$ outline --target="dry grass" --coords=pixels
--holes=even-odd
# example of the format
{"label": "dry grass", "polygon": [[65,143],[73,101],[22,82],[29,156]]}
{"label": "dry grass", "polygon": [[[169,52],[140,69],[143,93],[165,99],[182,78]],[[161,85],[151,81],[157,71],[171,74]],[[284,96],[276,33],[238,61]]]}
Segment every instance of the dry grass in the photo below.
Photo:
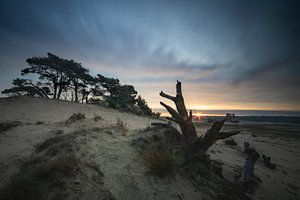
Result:
{"label": "dry grass", "polygon": [[69,123],[71,123],[82,120],[86,118],[84,113],[75,113],[66,121]]}
{"label": "dry grass", "polygon": [[56,195],[52,199],[61,199],[61,193],[65,187],[68,181],[68,179],[73,177],[79,169],[80,161],[73,156],[62,156],[58,157],[55,157],[51,159],[43,157],[34,157],[29,160],[23,164],[19,172],[12,177],[9,182],[5,187],[1,189],[0,194],[0,199],[20,199],[25,200],[40,199],[44,199],[47,194],[52,191],[56,191]]}
{"label": "dry grass", "polygon": [[[27,200],[50,199],[55,199],[59,200],[68,199],[89,199],[90,195],[90,186],[92,186],[93,190],[97,196],[97,199],[115,199],[109,191],[103,188],[102,178],[103,174],[99,167],[96,163],[85,163],[76,157],[76,153],[80,148],[79,139],[81,136],[71,133],[70,134],[60,135],[46,140],[35,147],[35,151],[30,159],[22,163],[18,172],[14,175],[11,178],[5,186],[0,189],[0,200]],[[82,194],[81,189],[83,187],[82,191],[89,191],[86,193]]]}
{"label": "dry grass", "polygon": [[57,136],[50,138],[39,144],[35,147],[35,152],[38,153],[43,152],[48,156],[55,156],[59,154],[67,154],[76,152],[79,148],[76,141],[75,140],[76,136],[74,135],[69,134],[67,135],[63,135]]}
{"label": "dry grass", "polygon": [[100,115],[96,114],[94,114],[94,120],[95,122],[103,120],[103,119]]}
{"label": "dry grass", "polygon": [[172,168],[173,160],[170,154],[170,153],[163,149],[154,149],[156,150],[151,150],[149,151],[144,154],[144,158],[146,166],[151,174],[152,174],[159,177],[164,177],[172,172]]}
{"label": "dry grass", "polygon": [[124,134],[128,132],[129,130],[129,128],[128,128],[126,123],[122,121],[121,121],[118,117],[117,122],[113,127],[112,125],[112,128],[116,128],[122,132]]}
{"label": "dry grass", "polygon": [[37,145],[35,149],[35,152],[38,153],[45,150],[46,149],[52,145],[63,141],[63,137],[61,137],[57,136],[59,137],[54,137],[47,139],[43,142]]}

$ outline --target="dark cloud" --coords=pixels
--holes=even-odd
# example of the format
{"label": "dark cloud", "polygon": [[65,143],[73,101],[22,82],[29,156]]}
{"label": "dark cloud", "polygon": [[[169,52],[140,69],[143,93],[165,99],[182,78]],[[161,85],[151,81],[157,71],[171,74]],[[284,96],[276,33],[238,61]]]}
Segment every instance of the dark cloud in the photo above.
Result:
{"label": "dark cloud", "polygon": [[[238,74],[238,75],[233,81],[234,84],[239,84],[239,83],[252,81],[254,82],[259,80],[263,78],[265,80],[269,79],[270,77],[272,81],[274,79],[273,75],[275,74],[281,79],[277,79],[273,81],[280,82],[280,84],[285,84],[284,79],[294,79],[295,81],[299,81],[300,67],[300,57],[298,58],[288,58],[283,60],[275,61],[261,65],[251,67],[246,69],[242,72]],[[300,82],[297,83],[300,85]]]}

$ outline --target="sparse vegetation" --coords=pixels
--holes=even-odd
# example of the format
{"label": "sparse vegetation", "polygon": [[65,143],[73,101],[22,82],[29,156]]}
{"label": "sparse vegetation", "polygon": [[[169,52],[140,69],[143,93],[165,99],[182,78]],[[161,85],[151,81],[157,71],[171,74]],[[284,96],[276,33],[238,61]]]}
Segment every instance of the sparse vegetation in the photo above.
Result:
{"label": "sparse vegetation", "polygon": [[94,114],[94,121],[96,122],[102,120],[104,119],[99,115],[97,114]]}
{"label": "sparse vegetation", "polygon": [[79,135],[84,136],[88,134],[92,131],[94,130],[92,129],[79,128],[72,133],[74,135]]}
{"label": "sparse vegetation", "polygon": [[17,174],[13,175],[9,182],[0,192],[0,199],[20,199],[24,200],[41,199],[45,199],[48,192],[55,191],[53,199],[61,199],[62,192],[65,188],[67,184],[69,178],[73,177],[78,169],[81,162],[73,156],[69,155],[67,156],[63,156],[55,157],[51,159],[44,157],[33,157],[29,160],[23,164],[20,170]]}
{"label": "sparse vegetation", "polygon": [[232,138],[229,139],[224,141],[225,144],[232,146],[237,146],[237,142]]}
{"label": "sparse vegetation", "polygon": [[72,123],[76,121],[78,121],[82,120],[86,118],[84,113],[78,112],[80,113],[74,113],[67,121],[67,122]]}
{"label": "sparse vegetation", "polygon": [[74,140],[76,139],[76,135],[72,134],[67,134],[69,135],[62,135],[53,137],[48,139],[41,143],[36,146],[35,151],[37,153],[39,153],[43,151],[45,152],[45,155],[51,156],[55,156],[59,154],[57,153],[65,153],[69,154],[74,152],[79,149],[79,146],[75,144],[77,144],[78,143]]}
{"label": "sparse vegetation", "polygon": [[17,121],[10,121],[12,122],[8,122],[0,123],[0,133],[7,131],[10,129],[18,126],[21,125],[21,122]]}
{"label": "sparse vegetation", "polygon": [[[0,191],[0,200],[14,199],[18,200],[53,199],[89,199],[89,194],[81,193],[83,191],[91,191],[90,188],[87,190],[83,187],[91,187],[94,188],[97,199],[115,199],[109,191],[104,189],[102,180],[103,174],[99,167],[94,163],[84,163],[76,157],[75,151],[80,150],[76,138],[81,136],[74,134],[67,134],[50,138],[35,147],[35,152],[31,158],[21,164],[19,172],[12,176],[10,180]],[[83,181],[87,183],[80,185],[80,191],[77,186]]]}
{"label": "sparse vegetation", "polygon": [[64,131],[60,129],[58,130],[54,130],[50,132],[54,134],[56,135],[60,135],[64,134]]}
{"label": "sparse vegetation", "polygon": [[172,166],[173,160],[170,153],[164,149],[162,148],[156,148],[158,149],[150,150],[144,154],[144,158],[146,166],[149,170],[150,173],[156,176],[163,177],[164,177],[172,172]]}
{"label": "sparse vegetation", "polygon": [[114,126],[118,129],[122,131],[121,132],[125,133],[128,132],[129,128],[128,130],[127,124],[118,118],[117,121],[116,125]]}
{"label": "sparse vegetation", "polygon": [[126,127],[126,123],[121,120],[118,118],[117,121],[116,125],[119,127]]}

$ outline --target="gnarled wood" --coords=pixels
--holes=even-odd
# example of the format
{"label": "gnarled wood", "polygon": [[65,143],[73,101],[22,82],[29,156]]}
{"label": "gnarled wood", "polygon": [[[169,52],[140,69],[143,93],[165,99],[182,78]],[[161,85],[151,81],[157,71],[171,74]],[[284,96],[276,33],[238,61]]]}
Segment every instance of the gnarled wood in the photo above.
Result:
{"label": "gnarled wood", "polygon": [[177,111],[170,106],[162,102],[159,103],[170,113],[171,117],[166,118],[179,124],[182,134],[185,140],[188,154],[194,154],[188,156],[192,157],[200,157],[205,155],[210,146],[212,146],[216,141],[220,139],[224,139],[237,134],[241,131],[220,132],[225,122],[226,118],[222,120],[215,122],[210,129],[207,130],[206,134],[202,137],[198,137],[197,134],[196,129],[192,121],[192,110],[188,113],[185,105],[184,100],[182,93],[181,82],[177,81],[176,88],[176,95],[175,97],[168,94],[165,94],[162,90],[159,95],[170,100],[171,100],[175,103]]}

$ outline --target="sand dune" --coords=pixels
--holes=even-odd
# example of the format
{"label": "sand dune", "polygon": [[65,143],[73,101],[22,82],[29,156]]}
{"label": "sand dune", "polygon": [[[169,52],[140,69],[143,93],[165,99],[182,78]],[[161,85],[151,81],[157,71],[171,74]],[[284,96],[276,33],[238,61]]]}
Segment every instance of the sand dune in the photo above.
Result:
{"label": "sand dune", "polygon": [[[77,134],[78,150],[75,155],[84,163],[93,163],[104,175],[99,178],[103,191],[108,191],[117,199],[201,199],[206,198],[205,193],[194,189],[190,181],[178,175],[171,178],[162,179],[148,175],[144,163],[137,151],[131,145],[132,140],[141,134],[141,130],[160,120],[147,117],[142,117],[95,105],[79,104],[70,102],[35,98],[20,98],[8,98],[0,99],[1,123],[16,121],[21,122],[18,125],[0,133],[0,187],[6,185],[14,173],[18,172],[21,163],[35,154],[36,145],[48,139],[60,135]],[[255,173],[262,181],[256,189],[253,199],[298,199],[300,180],[300,144],[299,137],[292,137],[277,136],[270,131],[266,134],[265,129],[260,129],[253,125],[229,125],[224,128],[233,128],[242,130],[241,134],[234,136],[237,146],[229,146],[220,141],[211,148],[209,152],[211,157],[223,163],[223,175],[230,181],[234,181],[234,176],[238,174],[246,158],[242,146],[244,141],[249,141],[260,153],[264,153],[272,157],[272,161],[278,165],[276,170],[267,169],[260,160],[255,167]],[[82,175],[75,183],[82,185],[80,193],[82,199],[96,199],[97,195],[92,198],[88,194],[94,192],[84,188],[98,187],[96,182],[87,187],[89,175]],[[72,123],[65,123],[72,114],[81,112],[86,115],[86,119]],[[118,120],[126,124],[127,131],[116,125]],[[202,133],[209,127],[202,124],[198,129]],[[94,121],[95,115],[101,116],[103,120]],[[293,127],[299,135],[299,126]],[[73,188],[72,190],[74,194],[79,191]],[[43,151],[37,154],[44,155]],[[258,137],[253,137],[254,132]]]}

